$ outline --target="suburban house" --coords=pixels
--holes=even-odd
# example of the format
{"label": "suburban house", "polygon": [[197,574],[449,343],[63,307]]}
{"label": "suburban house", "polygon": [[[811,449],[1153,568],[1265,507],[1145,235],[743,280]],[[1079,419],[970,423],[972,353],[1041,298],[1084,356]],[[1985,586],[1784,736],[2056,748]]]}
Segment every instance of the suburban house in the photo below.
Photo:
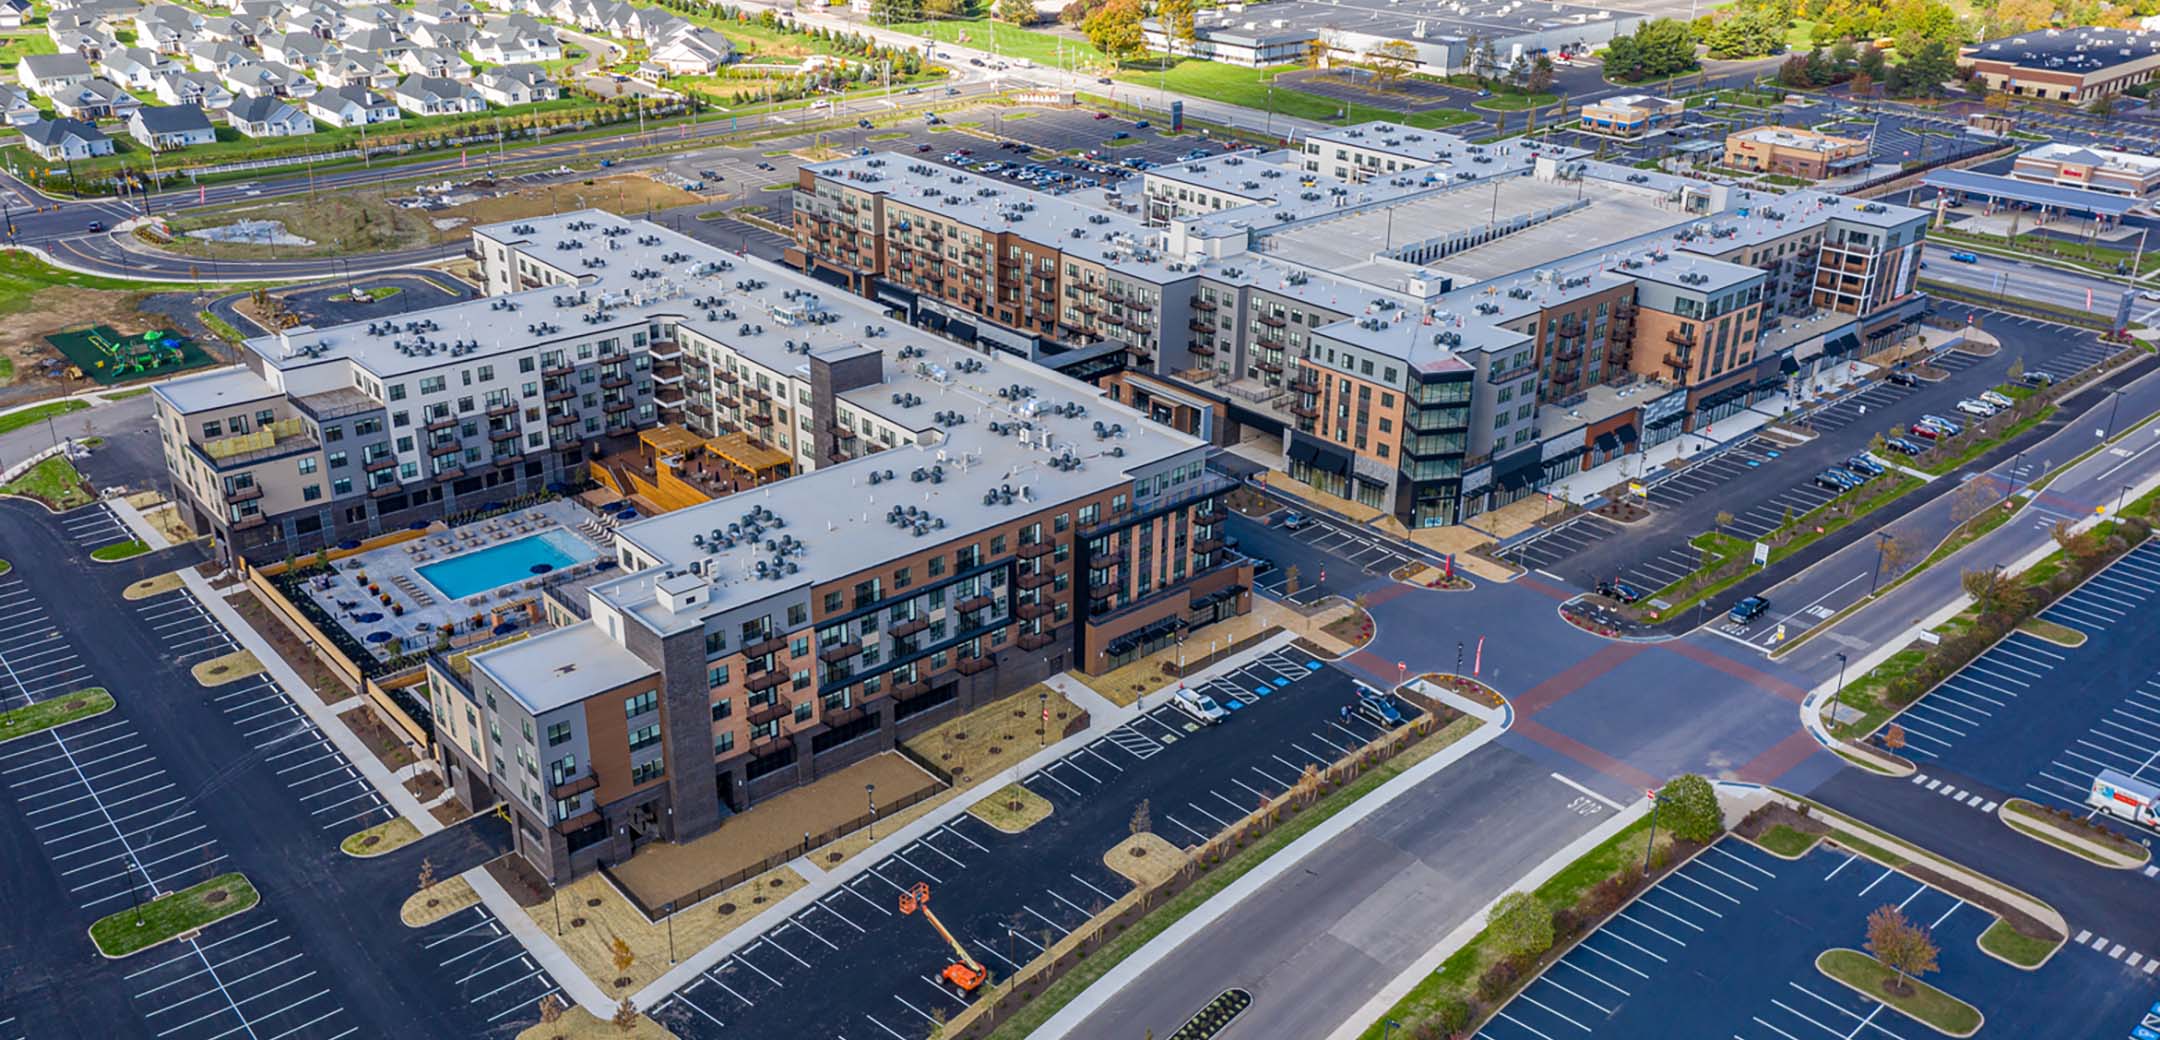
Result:
{"label": "suburban house", "polygon": [[359,86],[386,89],[394,86],[401,76],[382,60],[372,55],[357,55],[350,53],[331,65],[318,69],[317,77],[322,87]]}
{"label": "suburban house", "polygon": [[221,111],[232,103],[234,96],[215,73],[195,71],[168,73],[157,77],[152,86],[152,91],[159,101],[166,105],[192,104],[208,111]]}
{"label": "suburban house", "polygon": [[0,85],[0,122],[9,127],[20,127],[39,120],[44,116],[26,90],[14,86]]}
{"label": "suburban house", "polygon": [[14,30],[22,28],[31,15],[31,0],[0,0],[0,29]]}
{"label": "suburban house", "polygon": [[474,80],[474,87],[488,102],[501,106],[512,106],[558,99],[562,95],[559,86],[549,78],[544,70],[534,64],[510,65],[480,73]]}
{"label": "suburban house", "polygon": [[118,86],[103,78],[95,78],[49,95],[56,113],[64,117],[83,120],[94,120],[112,118],[125,118],[141,107],[140,101]]}
{"label": "suburban house", "polygon": [[461,22],[478,25],[482,13],[475,5],[464,0],[418,0],[411,12],[415,22],[427,24],[440,24],[448,22]]}
{"label": "suburban house", "polygon": [[416,116],[427,116],[481,112],[487,108],[485,100],[473,86],[447,78],[415,75],[407,78],[397,86],[392,96],[399,108]]}
{"label": "suburban house", "polygon": [[226,111],[227,122],[241,134],[253,138],[296,136],[313,133],[315,129],[313,118],[286,102],[270,96],[249,96],[236,99]]}
{"label": "suburban house", "polygon": [[422,47],[407,51],[393,64],[402,72],[410,76],[458,79],[462,80],[471,79],[472,67],[453,50],[443,50]]}
{"label": "suburban house", "polygon": [[180,63],[170,55],[140,47],[129,47],[108,54],[99,61],[98,68],[105,78],[129,88],[147,88],[153,85],[155,77],[165,72],[180,71]]}
{"label": "suburban house", "polygon": [[261,97],[285,97],[303,99],[316,92],[316,84],[301,72],[276,62],[266,61],[241,66],[224,72],[223,77],[226,84],[238,95]]}
{"label": "suburban house", "polygon": [[185,57],[190,67],[195,71],[215,74],[221,76],[236,68],[255,63],[260,58],[254,52],[231,42],[199,40],[188,45]]}
{"label": "suburban house", "polygon": [[290,32],[261,40],[260,50],[263,56],[271,62],[281,63],[296,69],[308,69],[330,62],[343,55],[344,51],[337,43],[313,35]]}
{"label": "suburban house", "polygon": [[118,45],[115,38],[100,32],[70,29],[64,30],[55,28],[48,32],[59,53],[78,55],[90,60],[96,60],[109,50],[117,49]]}
{"label": "suburban house", "polygon": [[114,144],[105,134],[90,124],[72,119],[62,118],[51,120],[41,120],[19,128],[27,149],[49,162],[68,161],[112,154]]}
{"label": "suburban house", "polygon": [[716,31],[703,28],[693,28],[687,31],[675,33],[652,47],[649,61],[675,75],[711,75],[733,58],[732,42]]}
{"label": "suburban house", "polygon": [[322,91],[307,101],[307,112],[319,122],[340,128],[377,124],[402,119],[398,106],[388,98],[367,87],[355,84],[342,86]]}
{"label": "suburban house", "polygon": [[189,146],[214,143],[216,139],[214,128],[202,109],[191,105],[175,106],[152,106],[138,108],[128,120],[128,134],[147,147],[160,152]]}
{"label": "suburban house", "polygon": [[48,96],[57,91],[86,82],[96,77],[88,61],[80,55],[63,54],[28,55],[19,62],[17,69],[18,82],[35,93]]}
{"label": "suburban house", "polygon": [[440,51],[457,52],[467,50],[478,36],[478,30],[470,24],[463,22],[445,22],[433,24],[416,22],[409,35],[415,44]]}
{"label": "suburban house", "polygon": [[[257,23],[250,18],[230,16],[214,16],[206,19],[196,31],[192,41],[224,42],[242,46],[253,46],[258,42],[259,34]],[[177,53],[186,53],[186,42]]]}
{"label": "suburban house", "polygon": [[384,61],[393,61],[412,48],[413,44],[391,29],[382,27],[367,27],[350,35],[341,43],[347,58],[360,58],[371,55]]}
{"label": "suburban house", "polygon": [[497,20],[472,44],[471,51],[480,61],[498,64],[554,61],[563,58],[563,50],[558,37],[552,28],[527,15],[513,14]]}

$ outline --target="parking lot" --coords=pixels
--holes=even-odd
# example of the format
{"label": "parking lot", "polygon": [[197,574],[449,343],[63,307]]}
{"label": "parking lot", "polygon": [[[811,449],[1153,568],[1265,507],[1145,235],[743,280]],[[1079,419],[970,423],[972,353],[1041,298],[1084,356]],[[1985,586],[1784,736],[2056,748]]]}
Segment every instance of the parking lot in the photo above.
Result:
{"label": "parking lot", "polygon": [[470,1009],[470,1014],[488,1026],[523,1026],[536,1015],[539,1002],[551,993],[568,1003],[554,979],[542,969],[486,906],[472,906],[416,932],[417,952],[413,954]]}
{"label": "parking lot", "polygon": [[2089,641],[2072,649],[2020,633],[2009,637],[1938,686],[1893,720],[1905,731],[1907,753],[1921,766],[1921,783],[1970,807],[1984,809],[2011,795],[2081,812],[2094,775],[2103,768],[2149,778],[2160,774],[2160,672],[2150,656],[2150,604],[2160,596],[2160,548],[2149,543],[2134,550],[2044,611],[2041,618],[2085,632]]}
{"label": "parking lot", "polygon": [[233,1037],[338,1040],[361,1031],[325,978],[299,949],[290,930],[268,910],[258,909],[203,937],[169,944],[140,955],[141,964],[129,961],[123,979],[131,1002],[152,1034],[162,1040],[222,1040]]}
{"label": "parking lot", "polygon": [[101,502],[70,511],[60,518],[60,523],[68,538],[89,552],[101,547],[132,540],[135,536],[107,505]]}
{"label": "parking lot", "polygon": [[[1263,521],[1232,512],[1228,529],[1240,553],[1268,561],[1269,567],[1255,576],[1254,587],[1259,592],[1301,604],[1310,604],[1331,595],[1352,597],[1415,559],[1403,548],[1372,530],[1305,511],[1306,523],[1294,532],[1281,525],[1292,510],[1278,510]],[[1297,590],[1286,595],[1291,567],[1297,570]]]}
{"label": "parking lot", "polygon": [[1990,913],[1875,862],[1821,845],[1796,862],[1779,859],[1744,841],[1728,837],[1672,873],[1594,932],[1501,1009],[1476,1035],[1483,1040],[1542,1040],[1676,1036],[1746,1040],[1923,1040],[1937,1033],[1820,973],[1814,959],[1829,948],[1864,949],[1866,916],[1887,905],[1929,930],[1940,950],[1939,971],[1925,980],[1982,1010],[1988,1035],[2010,1037],[2124,1036],[2159,988],[2143,969],[2078,950],[2065,950],[2037,972],[2018,971],[1978,949],[1977,938],[1994,920]]}
{"label": "parking lot", "polygon": [[[1359,689],[1347,675],[1293,648],[1284,647],[1195,683],[1234,707],[1220,725],[1206,725],[1165,702],[1018,779],[1053,804],[1051,816],[1019,835],[1005,835],[969,814],[953,818],[869,866],[849,882],[741,946],[653,1009],[660,1021],[684,1038],[820,1036],[856,1040],[912,1040],[964,1005],[962,995],[938,976],[951,953],[919,916],[900,913],[897,897],[920,882],[930,888],[933,908],[969,951],[1002,978],[1123,894],[1131,884],[1104,866],[1101,854],[1128,835],[1135,808],[1147,801],[1154,832],[1177,844],[1198,844],[1295,781],[1306,765],[1331,763],[1380,733],[1379,723],[1341,712]],[[829,983],[842,970],[849,981],[843,988]]]}

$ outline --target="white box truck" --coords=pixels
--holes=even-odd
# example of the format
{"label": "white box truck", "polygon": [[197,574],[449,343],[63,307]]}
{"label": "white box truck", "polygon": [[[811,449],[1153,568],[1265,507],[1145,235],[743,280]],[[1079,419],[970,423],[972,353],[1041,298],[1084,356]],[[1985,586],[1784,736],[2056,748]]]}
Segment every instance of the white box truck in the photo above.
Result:
{"label": "white box truck", "polygon": [[2160,828],[2160,786],[2130,777],[2113,770],[2103,769],[2095,776],[2086,802],[2090,806],[2117,817],[2147,827]]}

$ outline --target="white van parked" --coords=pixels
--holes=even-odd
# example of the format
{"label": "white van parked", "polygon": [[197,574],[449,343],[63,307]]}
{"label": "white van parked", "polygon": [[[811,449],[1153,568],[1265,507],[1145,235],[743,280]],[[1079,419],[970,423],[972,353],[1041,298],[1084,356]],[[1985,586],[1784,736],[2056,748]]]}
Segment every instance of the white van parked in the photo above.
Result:
{"label": "white van parked", "polygon": [[1219,723],[1227,717],[1227,711],[1205,694],[1195,690],[1180,688],[1173,697],[1173,703],[1187,714],[1203,724],[1211,725]]}

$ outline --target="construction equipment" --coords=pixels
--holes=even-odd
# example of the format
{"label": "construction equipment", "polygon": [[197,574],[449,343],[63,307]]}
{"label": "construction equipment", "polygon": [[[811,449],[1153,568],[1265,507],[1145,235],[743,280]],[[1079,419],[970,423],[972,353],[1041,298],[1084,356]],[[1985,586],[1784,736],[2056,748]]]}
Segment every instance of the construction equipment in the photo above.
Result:
{"label": "construction equipment", "polygon": [[930,891],[926,882],[917,882],[912,888],[903,891],[899,897],[899,906],[902,914],[911,914],[920,909],[923,915],[937,932],[948,944],[958,959],[943,969],[941,976],[965,993],[971,993],[987,980],[988,974],[983,965],[972,957],[929,908]]}

